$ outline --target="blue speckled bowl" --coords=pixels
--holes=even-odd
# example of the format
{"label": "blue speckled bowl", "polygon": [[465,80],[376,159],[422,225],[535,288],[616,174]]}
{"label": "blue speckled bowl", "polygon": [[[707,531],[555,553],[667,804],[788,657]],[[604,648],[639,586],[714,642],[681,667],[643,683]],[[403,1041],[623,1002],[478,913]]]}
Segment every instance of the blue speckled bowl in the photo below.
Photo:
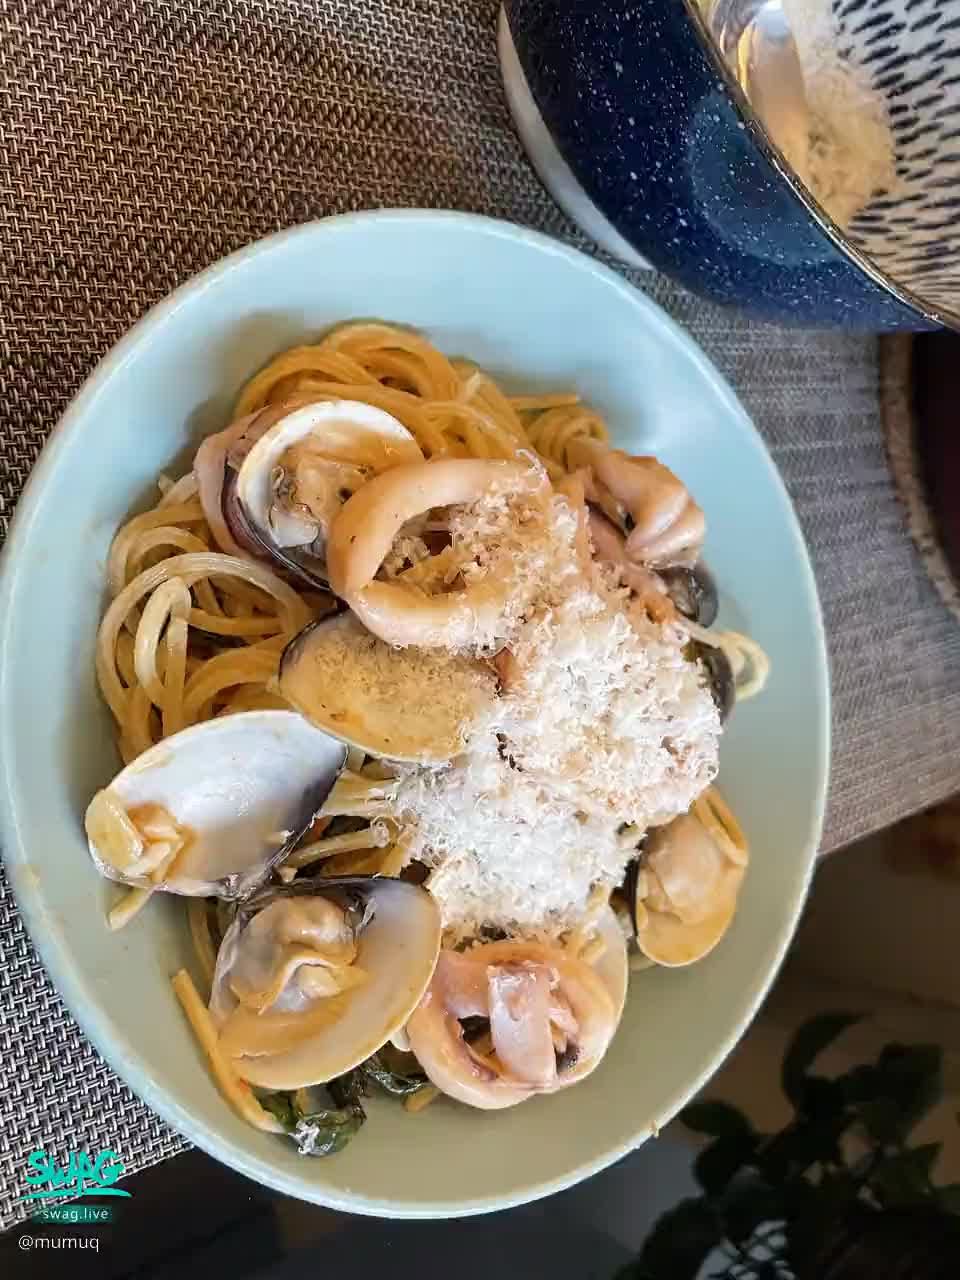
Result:
{"label": "blue speckled bowl", "polygon": [[701,18],[695,0],[505,0],[501,31],[501,53],[508,94],[519,131],[548,188],[590,236],[628,262],[646,260],[695,291],[779,322],[880,331],[960,326],[960,279],[955,293],[950,273],[960,274],[960,251],[953,253],[952,169],[956,168],[960,118],[960,5],[952,0],[834,0],[844,38],[857,45],[874,85],[887,96],[899,177],[907,185],[898,199],[875,199],[845,234],[831,221],[789,167],[753,113]]}

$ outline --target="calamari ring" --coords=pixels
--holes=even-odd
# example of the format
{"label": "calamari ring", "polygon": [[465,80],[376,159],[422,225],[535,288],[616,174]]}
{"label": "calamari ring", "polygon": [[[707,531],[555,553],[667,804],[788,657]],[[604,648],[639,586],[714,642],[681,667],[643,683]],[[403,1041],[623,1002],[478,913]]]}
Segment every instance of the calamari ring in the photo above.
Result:
{"label": "calamari ring", "polygon": [[[447,1095],[479,1109],[500,1109],[518,1104],[539,1093],[555,1092],[580,1080],[600,1062],[616,1030],[621,1012],[602,978],[590,965],[556,947],[532,942],[507,941],[475,947],[463,954],[442,951],[431,984],[405,1028],[413,1052],[432,1083]],[[556,974],[557,988],[575,1022],[577,1052],[571,1065],[554,1070],[548,1082],[521,1078],[489,1058],[476,1053],[465,1040],[460,1018],[491,1015],[487,986],[494,970],[520,964],[546,966]]]}
{"label": "calamari ring", "polygon": [[368,630],[390,644],[459,647],[491,637],[507,605],[505,584],[483,581],[460,591],[431,597],[415,593],[403,585],[373,580],[400,529],[410,519],[434,508],[474,502],[493,486],[520,488],[537,475],[528,464],[501,460],[447,459],[433,462],[403,464],[372,478],[350,497],[331,522],[326,552],[327,571],[332,590],[348,604]]}

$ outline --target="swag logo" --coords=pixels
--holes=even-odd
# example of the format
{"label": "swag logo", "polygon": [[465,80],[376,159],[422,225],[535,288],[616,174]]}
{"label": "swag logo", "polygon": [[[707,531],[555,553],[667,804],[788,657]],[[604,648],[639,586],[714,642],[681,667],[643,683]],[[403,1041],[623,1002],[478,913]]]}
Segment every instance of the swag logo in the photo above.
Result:
{"label": "swag logo", "polygon": [[38,1218],[44,1221],[92,1222],[112,1220],[112,1211],[108,1208],[94,1205],[78,1206],[74,1204],[43,1207],[42,1202],[48,1198],[68,1196],[75,1200],[90,1196],[131,1198],[131,1193],[114,1185],[126,1172],[124,1164],[111,1149],[103,1149],[94,1157],[83,1151],[71,1151],[62,1166],[41,1150],[34,1150],[28,1157],[29,1170],[26,1175],[27,1194],[20,1197],[21,1201],[40,1201]]}

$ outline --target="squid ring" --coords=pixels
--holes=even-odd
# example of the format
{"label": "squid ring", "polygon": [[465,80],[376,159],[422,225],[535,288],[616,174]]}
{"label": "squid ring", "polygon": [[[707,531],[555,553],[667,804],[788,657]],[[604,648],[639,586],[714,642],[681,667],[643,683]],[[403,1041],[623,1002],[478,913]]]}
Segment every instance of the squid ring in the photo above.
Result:
{"label": "squid ring", "polygon": [[417,594],[399,584],[373,580],[400,529],[408,520],[433,508],[476,501],[495,484],[516,489],[531,482],[532,469],[523,463],[498,460],[449,459],[433,462],[403,464],[373,477],[350,497],[332,521],[325,554],[330,588],[349,605],[367,629],[390,644],[460,647],[491,635],[507,604],[505,584],[482,581],[461,591],[431,597]]}
{"label": "squid ring", "polygon": [[[600,1062],[615,1032],[620,1012],[602,978],[585,962],[549,945],[511,941],[478,946],[465,953],[442,951],[431,984],[405,1028],[412,1049],[429,1079],[448,1096],[480,1109],[503,1109],[540,1093],[555,1092],[583,1078]],[[501,1037],[511,1029],[503,1024],[497,988],[505,985],[504,994],[509,996],[509,985],[539,971],[552,973],[557,995],[545,995],[538,1016],[530,1007],[519,1010],[521,1030],[512,1047]],[[489,1017],[495,1055],[493,1060],[477,1053],[465,1040],[460,1019],[471,1016]],[[568,1064],[561,1067],[554,1059],[549,1027],[554,1020],[566,1030],[574,1049]],[[548,1071],[526,1070],[535,1065],[537,1032],[547,1037]],[[535,1006],[537,997],[531,994],[530,1005]]]}

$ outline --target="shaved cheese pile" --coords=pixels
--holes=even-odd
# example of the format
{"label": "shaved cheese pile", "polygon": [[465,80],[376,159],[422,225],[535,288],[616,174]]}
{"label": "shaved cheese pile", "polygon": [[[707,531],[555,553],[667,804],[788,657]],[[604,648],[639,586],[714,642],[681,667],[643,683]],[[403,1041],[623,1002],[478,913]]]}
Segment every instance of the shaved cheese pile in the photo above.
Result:
{"label": "shaved cheese pile", "polygon": [[612,824],[582,815],[575,802],[561,798],[511,766],[500,753],[495,739],[488,739],[444,769],[406,771],[398,787],[398,800],[406,815],[417,815],[410,854],[433,869],[427,885],[440,906],[442,920],[454,941],[475,935],[484,925],[514,935],[553,936],[578,922],[593,884],[600,882],[612,888],[620,880],[625,859]]}
{"label": "shaved cheese pile", "polygon": [[586,812],[643,828],[660,824],[685,811],[716,776],[719,726],[717,709],[695,665],[684,659],[679,638],[638,611],[629,620],[626,613],[585,585],[554,607],[542,609],[522,628],[512,648],[516,673],[503,696],[490,707],[490,727],[507,741],[510,754],[519,767]]}
{"label": "shaved cheese pile", "polygon": [[512,645],[531,612],[573,590],[584,575],[573,548],[578,519],[566,501],[552,496],[541,472],[532,468],[530,486],[520,490],[490,489],[479,502],[461,508],[451,519],[452,553],[467,586],[489,580],[507,585],[507,605],[491,643]]}
{"label": "shaved cheese pile", "polygon": [[404,769],[398,784],[398,805],[412,829],[411,855],[433,868],[428,886],[437,899],[449,936],[470,937],[486,925],[514,935],[557,936],[583,918],[592,886],[613,887],[620,879],[631,852],[617,836],[623,824],[656,825],[685,812],[716,775],[720,726],[717,712],[698,666],[683,657],[684,633],[625,612],[627,595],[576,553],[577,515],[562,497],[546,501],[496,495],[456,514],[453,545],[477,567],[464,566],[463,576],[509,573],[514,603],[503,626],[510,649],[503,692],[474,723],[469,751],[443,770]]}

